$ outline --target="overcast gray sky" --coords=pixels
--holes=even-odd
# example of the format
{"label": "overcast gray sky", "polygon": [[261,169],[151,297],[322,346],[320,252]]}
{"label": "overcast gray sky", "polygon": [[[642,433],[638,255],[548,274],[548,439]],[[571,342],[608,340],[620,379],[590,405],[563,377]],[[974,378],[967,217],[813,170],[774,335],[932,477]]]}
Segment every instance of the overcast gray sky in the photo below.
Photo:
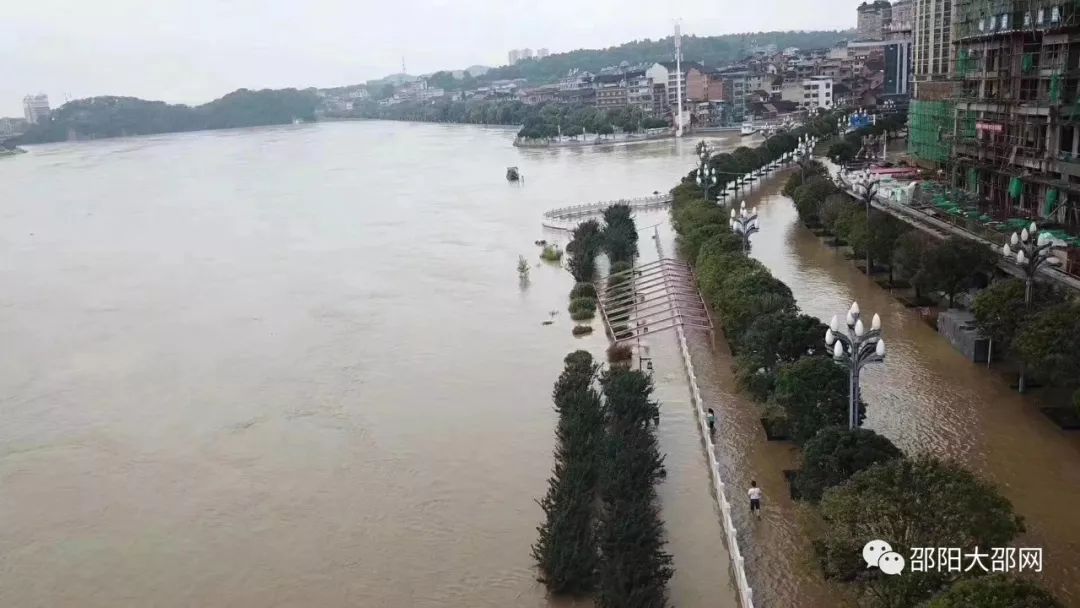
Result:
{"label": "overcast gray sky", "polygon": [[0,15],[0,116],[22,116],[21,97],[30,92],[47,92],[55,108],[65,99],[114,94],[189,103],[206,102],[236,88],[274,88],[354,84],[400,70],[403,55],[410,73],[505,63],[509,48],[549,48],[552,52],[608,46],[635,39],[666,37],[675,19],[681,18],[684,32],[700,35],[782,29],[833,29],[854,27],[856,0],[756,0],[752,2],[705,0],[315,0],[280,2],[266,0],[33,0],[5,2]]}

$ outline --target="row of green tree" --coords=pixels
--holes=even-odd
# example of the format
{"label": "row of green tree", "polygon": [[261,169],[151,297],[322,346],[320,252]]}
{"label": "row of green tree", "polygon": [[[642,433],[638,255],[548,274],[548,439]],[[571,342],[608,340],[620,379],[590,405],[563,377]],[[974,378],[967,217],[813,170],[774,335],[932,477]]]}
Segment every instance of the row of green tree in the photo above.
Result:
{"label": "row of green tree", "polygon": [[573,138],[587,134],[609,135],[619,131],[627,133],[635,133],[643,130],[668,127],[668,123],[665,119],[646,115],[640,108],[627,106],[605,110],[594,106],[575,104],[547,103],[537,107],[536,113],[528,116],[524,122],[518,136],[525,139],[551,139],[560,135]]}
{"label": "row of green tree", "polygon": [[370,100],[355,103],[350,115],[359,118],[471,124],[506,125],[523,125],[518,136],[528,139],[551,139],[561,134],[568,137],[577,137],[586,133],[605,135],[619,131],[631,133],[643,130],[668,126],[667,120],[644,115],[640,108],[627,107],[605,110],[589,105],[551,102],[529,105],[517,100],[468,100],[452,101],[446,98],[426,101],[409,101],[387,105]]}
{"label": "row of green tree", "polygon": [[48,119],[33,126],[19,138],[19,142],[27,144],[202,130],[272,125],[314,120],[319,99],[313,90],[284,89],[255,91],[240,89],[208,103],[196,106],[150,101],[129,97],[97,97],[72,101],[54,110]]}
{"label": "row of green tree", "polygon": [[374,101],[355,102],[351,116],[359,118],[429,122],[498,125],[519,125],[524,123],[539,111],[539,107],[527,105],[517,100],[474,100],[452,101],[446,98],[440,98],[435,100],[423,101],[409,101],[388,105],[380,104]]}
{"label": "row of green tree", "polygon": [[[597,73],[605,67],[624,65],[637,65],[672,60],[673,36],[656,40],[645,39],[603,49],[585,49],[553,54],[544,58],[523,60],[517,64],[491,69],[477,79],[481,81],[504,79],[525,78],[532,84],[543,84],[557,81],[573,69]],[[708,36],[682,36],[683,55],[713,66],[730,64],[746,58],[754,48],[773,44],[780,50],[790,47],[805,49],[830,47],[839,42],[850,37],[850,32],[838,31],[779,31]]]}
{"label": "row of green tree", "polygon": [[570,294],[569,310],[574,321],[593,319],[597,305],[597,291],[593,283],[597,270],[597,258],[602,253],[606,254],[609,264],[609,280],[605,294],[608,299],[615,299],[629,287],[630,279],[629,272],[638,251],[637,247],[638,235],[631,208],[623,203],[607,207],[603,212],[603,226],[597,220],[587,220],[578,224],[566,249],[568,256],[568,267],[576,283]]}
{"label": "row of green tree", "polygon": [[[602,373],[588,352],[578,350],[564,358],[565,367],[554,387],[553,397],[559,417],[556,432],[555,464],[546,495],[540,502],[545,518],[531,552],[540,570],[540,579],[552,593],[578,596],[594,593],[597,606],[611,608],[632,606],[661,607],[667,604],[667,582],[672,575],[671,558],[664,550],[664,530],[657,503],[656,484],[665,474],[652,423],[659,415],[658,405],[651,397],[654,387],[648,375],[617,365]],[[598,379],[604,399],[592,385]]]}
{"label": "row of green tree", "polygon": [[[803,449],[803,466],[793,481],[793,493],[816,506],[825,524],[814,545],[819,562],[827,577],[856,584],[866,605],[888,607],[913,606],[925,601],[933,608],[1014,606],[1060,606],[1047,592],[1028,582],[1000,576],[974,578],[975,572],[886,576],[860,562],[861,548],[871,537],[887,539],[904,556],[915,546],[955,546],[967,550],[1005,545],[1023,531],[1023,522],[995,488],[955,464],[923,456],[908,460],[893,443],[869,430],[844,428],[849,394],[846,368],[830,359],[823,342],[825,326],[813,317],[800,314],[788,287],[773,277],[764,266],[741,255],[740,241],[728,228],[728,210],[704,199],[692,173],[674,191],[672,217],[683,253],[693,262],[704,297],[714,309],[735,355],[738,384],[787,424],[790,435]],[[785,187],[801,200],[800,215],[813,208],[806,199],[812,196],[824,200],[837,192],[813,181],[819,170],[811,165],[805,184],[800,170]],[[863,208],[844,209],[850,223],[866,217]]]}
{"label": "row of green tree", "polygon": [[[858,258],[869,256],[874,266],[881,265],[888,269],[890,284],[913,286],[917,303],[932,303],[929,294],[941,294],[950,308],[956,305],[956,296],[971,289],[986,287],[999,260],[999,253],[977,242],[956,235],[942,240],[914,228],[881,211],[871,210],[868,217],[865,207],[844,193],[826,176],[824,166],[813,161],[790,177],[783,191],[793,199],[801,219],[806,225],[836,238],[837,243],[851,246]],[[1008,278],[995,281],[977,294],[971,306],[978,328],[991,339],[998,357],[1011,356],[1038,374],[1039,379],[1074,391],[1073,403],[1080,416],[1080,359],[1069,355],[1080,349],[1080,303],[1050,285],[1036,282],[1033,286],[1031,305],[1025,305],[1025,283],[1019,279]]]}
{"label": "row of green tree", "polygon": [[1047,284],[1035,283],[1032,287],[1031,305],[1025,305],[1025,283],[1019,279],[1010,278],[997,281],[975,298],[972,308],[979,329],[992,339],[995,352],[1013,356],[1023,363],[1029,375],[1033,374],[1043,381],[1072,390],[1072,404],[1074,416],[1080,418],[1080,353],[1080,302]]}
{"label": "row of green tree", "polygon": [[894,113],[880,115],[875,123],[838,136],[832,139],[827,146],[826,156],[835,162],[841,164],[854,160],[862,148],[864,140],[867,136],[878,137],[884,134],[891,134],[897,132],[907,124],[907,113]]}
{"label": "row of green tree", "polygon": [[867,207],[864,201],[855,201],[834,183],[821,163],[810,161],[788,179],[782,192],[792,198],[802,223],[824,235],[836,237],[835,244],[851,246],[857,258],[869,258],[871,267],[888,269],[890,285],[909,284],[915,288],[917,301],[926,304],[925,294],[940,292],[945,295],[951,308],[958,293],[986,284],[987,276],[992,275],[998,256],[990,249],[974,241],[956,236],[941,240],[916,229],[886,213]]}
{"label": "row of green tree", "polygon": [[[708,165],[716,175],[716,185],[708,188],[708,197],[710,201],[716,200],[721,192],[733,188],[736,180],[779,159],[785,154],[794,150],[797,146],[800,138],[808,135],[820,138],[826,137],[835,132],[837,119],[843,114],[838,111],[821,115],[812,119],[797,129],[773,135],[756,148],[742,146],[729,153],[708,154]],[[689,176],[692,181],[696,180],[698,171],[694,169]],[[696,147],[699,154],[704,150],[704,141]]]}

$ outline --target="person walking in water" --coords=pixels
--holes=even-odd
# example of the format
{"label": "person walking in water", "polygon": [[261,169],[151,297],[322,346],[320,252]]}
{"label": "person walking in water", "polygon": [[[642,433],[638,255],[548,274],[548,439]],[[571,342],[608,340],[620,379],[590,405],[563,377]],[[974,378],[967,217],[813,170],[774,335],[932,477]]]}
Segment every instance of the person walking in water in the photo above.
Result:
{"label": "person walking in water", "polygon": [[750,509],[751,513],[760,518],[760,506],[762,494],[762,490],[757,485],[755,480],[750,481],[750,487],[748,491],[748,495],[750,500]]}
{"label": "person walking in water", "polygon": [[715,431],[715,425],[716,417],[713,409],[708,407],[706,418],[710,435],[712,435]]}

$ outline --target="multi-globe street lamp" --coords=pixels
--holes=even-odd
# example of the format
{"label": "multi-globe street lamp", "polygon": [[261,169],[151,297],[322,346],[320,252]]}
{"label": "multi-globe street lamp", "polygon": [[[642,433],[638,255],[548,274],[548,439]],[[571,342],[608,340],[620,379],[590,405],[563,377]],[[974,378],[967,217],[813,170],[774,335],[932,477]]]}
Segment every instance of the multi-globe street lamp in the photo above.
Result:
{"label": "multi-globe street lamp", "polygon": [[742,250],[744,255],[749,251],[750,245],[750,236],[759,231],[759,226],[757,209],[755,206],[752,211],[747,211],[745,200],[743,201],[738,212],[734,209],[731,210],[730,222],[730,226],[733,232],[741,236],[743,245]]}
{"label": "multi-globe street lamp", "polygon": [[[842,173],[840,179],[858,199],[865,208],[865,218],[867,230],[870,231],[870,219],[873,202],[878,193],[881,181],[880,179],[875,179],[869,169],[850,173],[846,179]],[[872,266],[870,247],[866,246],[866,268],[867,276],[871,276]]]}
{"label": "multi-globe street lamp", "polygon": [[[1011,258],[1024,273],[1025,287],[1024,307],[1029,310],[1031,305],[1033,284],[1038,271],[1044,264],[1055,265],[1060,261],[1051,254],[1052,240],[1048,234],[1039,230],[1037,224],[1033,222],[1018,234],[1014,232],[1006,243],[1002,247],[1002,253],[1007,259]],[[1026,370],[1022,363],[1018,384],[1018,391],[1023,393],[1026,385],[1025,378]]]}
{"label": "multi-globe street lamp", "polygon": [[696,179],[698,186],[702,188],[703,196],[707,202],[709,199],[709,194],[711,190],[717,183],[718,179],[715,170],[711,167],[704,165],[699,171]]}
{"label": "multi-globe street lamp", "polygon": [[846,331],[842,331],[838,316],[834,315],[826,332],[825,339],[826,345],[832,348],[834,360],[849,363],[849,429],[857,429],[860,425],[860,395],[859,378],[862,367],[866,364],[880,362],[885,358],[885,343],[881,336],[881,321],[877,313],[873,316],[870,329],[866,329],[861,319],[857,302],[853,302],[846,316]]}

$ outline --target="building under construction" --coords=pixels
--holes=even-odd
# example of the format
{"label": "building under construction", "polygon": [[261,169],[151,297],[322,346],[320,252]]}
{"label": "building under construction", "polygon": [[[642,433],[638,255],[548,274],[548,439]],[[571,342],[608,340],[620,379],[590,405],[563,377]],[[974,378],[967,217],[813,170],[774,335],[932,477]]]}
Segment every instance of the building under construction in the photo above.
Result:
{"label": "building under construction", "polygon": [[952,98],[918,104],[910,116],[913,153],[945,164],[950,181],[976,195],[995,220],[1019,217],[1044,218],[1074,228],[1080,226],[1080,95],[1080,3],[1042,0],[955,0],[952,27]]}

